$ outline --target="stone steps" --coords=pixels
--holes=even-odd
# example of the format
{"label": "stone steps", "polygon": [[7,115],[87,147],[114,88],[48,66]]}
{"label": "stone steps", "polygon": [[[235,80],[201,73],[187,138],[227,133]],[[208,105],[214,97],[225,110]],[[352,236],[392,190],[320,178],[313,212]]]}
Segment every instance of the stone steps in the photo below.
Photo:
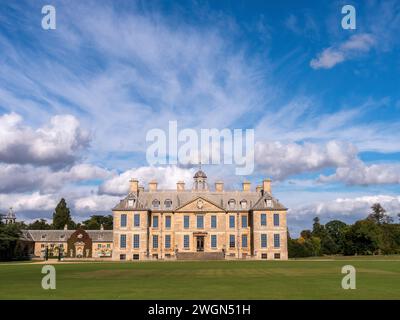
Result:
{"label": "stone steps", "polygon": [[224,256],[223,252],[177,252],[176,255],[177,260],[224,260]]}

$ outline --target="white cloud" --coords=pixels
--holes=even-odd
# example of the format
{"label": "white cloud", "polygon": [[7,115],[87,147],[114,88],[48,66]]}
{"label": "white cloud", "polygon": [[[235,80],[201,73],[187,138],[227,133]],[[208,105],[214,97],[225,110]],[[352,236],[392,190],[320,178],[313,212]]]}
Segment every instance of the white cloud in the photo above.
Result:
{"label": "white cloud", "polygon": [[353,161],[346,166],[339,166],[334,174],[327,176],[321,175],[318,180],[325,183],[336,182],[342,182],[351,185],[371,185],[394,184],[400,184],[400,164],[396,163],[392,164],[372,164],[368,165],[358,159]]}
{"label": "white cloud", "polygon": [[11,207],[17,212],[20,211],[38,211],[45,210],[43,211],[53,210],[57,204],[56,199],[52,195],[44,194],[40,194],[39,192],[35,192],[31,194],[14,193],[12,194],[0,194],[0,198],[1,208],[5,209]]}
{"label": "white cloud", "polygon": [[79,122],[76,118],[70,115],[60,115],[52,117],[49,125],[36,129],[23,125],[21,116],[15,113],[11,113],[0,116],[0,135],[2,138],[0,141],[0,161],[6,163],[39,165],[62,166],[73,163],[76,159],[79,151],[86,148],[89,143],[89,135],[85,130],[81,129]]}
{"label": "white cloud", "polygon": [[104,179],[112,176],[114,173],[103,168],[89,164],[78,164],[66,169],[55,171],[48,167],[35,167],[31,165],[5,164],[0,164],[0,193],[9,193],[33,191],[50,192],[54,192],[64,187],[69,183],[74,182],[86,182],[97,179]]}
{"label": "white cloud", "polygon": [[85,212],[88,217],[93,211],[98,212],[107,212],[111,215],[111,209],[117,204],[120,199],[119,197],[107,195],[92,195],[84,197],[78,198],[73,201],[75,209],[82,212]]}
{"label": "white cloud", "polygon": [[375,37],[371,34],[365,33],[360,34],[356,34],[352,36],[346,41],[338,45],[333,46],[325,49],[317,55],[317,58],[311,59],[310,66],[315,69],[321,69],[319,68],[329,69],[342,62],[353,58],[361,54],[369,51],[376,43]]}
{"label": "white cloud", "polygon": [[334,216],[338,217],[343,216],[352,216],[358,219],[362,218],[366,218],[371,211],[371,206],[375,203],[380,203],[387,211],[387,213],[395,217],[400,210],[400,196],[384,195],[378,195],[374,196],[363,196],[352,198],[338,198],[332,201],[318,202],[308,205],[298,207],[290,210],[290,214],[299,216],[303,215],[326,216]]}
{"label": "white cloud", "polygon": [[310,143],[299,144],[294,142],[290,143],[272,142],[260,142],[256,143],[255,150],[256,167],[262,171],[270,175],[275,179],[281,180],[291,175],[307,172],[310,172],[329,167],[336,167],[346,165],[355,159],[357,155],[357,149],[351,144],[338,141],[330,141],[325,144],[321,145]]}
{"label": "white cloud", "polygon": [[174,166],[169,166],[167,167],[141,167],[134,169],[128,170],[112,178],[105,181],[99,188],[99,194],[122,195],[127,194],[129,187],[129,179],[135,178],[139,180],[139,184],[147,188],[147,184],[152,180],[156,180],[160,189],[175,189],[177,181],[181,180],[185,182],[187,186],[191,184],[194,171],[193,169],[184,169]]}

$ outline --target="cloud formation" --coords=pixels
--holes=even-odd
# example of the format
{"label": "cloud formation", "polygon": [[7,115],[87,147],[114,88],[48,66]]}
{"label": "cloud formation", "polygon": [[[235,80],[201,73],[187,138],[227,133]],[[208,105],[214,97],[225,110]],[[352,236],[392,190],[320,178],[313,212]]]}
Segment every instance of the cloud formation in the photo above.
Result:
{"label": "cloud formation", "polygon": [[88,147],[90,140],[89,133],[81,128],[79,122],[74,116],[68,115],[58,115],[51,118],[49,124],[40,128],[34,129],[31,127],[23,125],[23,120],[21,116],[15,113],[10,113],[0,116],[0,162],[15,164],[22,164],[43,165],[57,167],[63,167],[71,164],[75,162],[80,151]]}
{"label": "cloud formation", "polygon": [[329,69],[340,63],[353,58],[369,51],[373,48],[376,43],[375,37],[371,34],[365,33],[357,34],[352,36],[346,41],[338,45],[332,46],[325,49],[317,55],[317,57],[311,60],[310,65],[313,69]]}

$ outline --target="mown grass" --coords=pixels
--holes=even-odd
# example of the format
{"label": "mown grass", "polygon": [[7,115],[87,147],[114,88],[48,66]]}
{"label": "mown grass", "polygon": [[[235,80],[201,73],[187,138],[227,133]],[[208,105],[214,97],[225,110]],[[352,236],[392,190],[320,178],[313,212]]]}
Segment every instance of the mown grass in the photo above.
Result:
{"label": "mown grass", "polygon": [[[0,299],[400,299],[400,257],[392,256],[390,257],[365,257],[310,259],[286,261],[199,261],[177,262],[87,263],[75,264],[61,263],[55,264],[57,290],[42,290],[41,285],[42,273],[40,264],[17,263],[0,265]],[[357,269],[357,290],[342,290],[341,285],[342,275],[341,268],[348,263]]]}

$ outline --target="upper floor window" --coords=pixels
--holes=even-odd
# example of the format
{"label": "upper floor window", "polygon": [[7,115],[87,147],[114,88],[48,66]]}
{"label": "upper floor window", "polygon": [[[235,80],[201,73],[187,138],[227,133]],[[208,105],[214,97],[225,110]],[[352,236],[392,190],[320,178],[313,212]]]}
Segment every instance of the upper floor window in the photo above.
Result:
{"label": "upper floor window", "polygon": [[202,229],[204,228],[204,216],[202,215],[197,215],[197,228]]}
{"label": "upper floor window", "polygon": [[140,225],[140,214],[134,214],[134,227],[139,227]]}
{"label": "upper floor window", "polygon": [[171,228],[171,216],[165,216],[165,228],[167,229]]}
{"label": "upper floor window", "polygon": [[274,234],[274,246],[275,248],[279,248],[280,246],[280,234]]}
{"label": "upper floor window", "polygon": [[263,248],[267,248],[267,234],[261,234],[261,247]]}
{"label": "upper floor window", "polygon": [[270,208],[271,206],[272,208],[272,200],[270,199],[266,199],[265,202],[266,202],[266,206]]}
{"label": "upper floor window", "polygon": [[235,217],[234,215],[230,215],[229,218],[229,228],[235,228]]}
{"label": "upper floor window", "polygon": [[211,228],[215,229],[216,227],[217,229],[217,217],[218,216],[215,215],[211,216]]}
{"label": "upper floor window", "polygon": [[125,214],[121,214],[120,227],[126,227],[127,225],[127,215]]}
{"label": "upper floor window", "polygon": [[158,209],[160,205],[160,201],[156,199],[155,198],[152,202],[152,207],[156,209]]}
{"label": "upper floor window", "polygon": [[278,213],[275,213],[273,216],[274,226],[279,226],[280,224],[280,219],[278,218],[280,218]]}
{"label": "upper floor window", "polygon": [[184,228],[187,229],[189,228],[189,224],[190,220],[189,221],[190,217],[188,216],[184,216]]}
{"label": "upper floor window", "polygon": [[164,202],[165,208],[171,208],[172,206],[172,200],[168,199],[167,198]]}
{"label": "upper floor window", "polygon": [[248,220],[246,215],[242,215],[241,218],[242,228],[247,228],[248,226]]}
{"label": "upper floor window", "polygon": [[153,228],[158,228],[158,216],[153,216]]}
{"label": "upper floor window", "polygon": [[247,201],[245,200],[241,200],[240,203],[240,205],[242,209],[246,209],[247,207]]}
{"label": "upper floor window", "polygon": [[236,201],[234,199],[230,199],[228,202],[228,206],[230,209],[234,209],[236,204]]}
{"label": "upper floor window", "polygon": [[267,224],[267,215],[264,213],[262,213],[261,216],[261,221],[260,219],[261,226],[266,226]]}

